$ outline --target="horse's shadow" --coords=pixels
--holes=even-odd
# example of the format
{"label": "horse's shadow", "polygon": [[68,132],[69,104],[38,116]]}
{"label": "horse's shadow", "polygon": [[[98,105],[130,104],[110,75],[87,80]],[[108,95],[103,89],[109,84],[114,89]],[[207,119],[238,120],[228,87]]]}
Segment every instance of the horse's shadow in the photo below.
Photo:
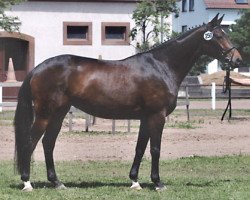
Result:
{"label": "horse's shadow", "polygon": [[[85,189],[92,188],[110,187],[119,188],[128,188],[132,185],[130,183],[114,182],[106,182],[108,183],[96,181],[91,182],[87,182],[83,181],[84,182],[64,182],[64,184],[68,189],[73,188],[81,188]],[[32,186],[36,189],[42,189],[46,188],[53,189],[54,187],[51,183],[43,181],[39,181],[35,182],[32,182]],[[153,184],[145,183],[141,183],[139,184],[143,187],[142,188],[153,190],[154,188]],[[11,183],[10,188],[15,189],[22,189],[23,185],[24,184],[12,184]]]}

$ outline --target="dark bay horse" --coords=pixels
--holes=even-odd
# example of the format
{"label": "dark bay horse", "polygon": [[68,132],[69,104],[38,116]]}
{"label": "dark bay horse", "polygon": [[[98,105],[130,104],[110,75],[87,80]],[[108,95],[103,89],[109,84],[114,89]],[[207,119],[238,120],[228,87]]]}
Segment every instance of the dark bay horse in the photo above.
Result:
{"label": "dark bay horse", "polygon": [[18,171],[21,175],[21,179],[24,183],[24,190],[29,191],[33,189],[30,183],[30,168],[31,156],[39,140],[43,136],[42,142],[44,150],[48,179],[57,188],[65,188],[58,178],[55,171],[53,155],[54,146],[64,118],[72,105],[85,112],[98,117],[112,119],[137,119],[141,121],[136,149],[136,153],[129,176],[133,183],[132,188],[140,188],[138,181],[138,175],[140,164],[148,142],[150,139],[150,152],[152,157],[151,178],[157,189],[163,189],[164,185],[160,182],[159,169],[159,163],[162,133],[166,117],[176,108],[177,94],[182,81],[198,58],[203,54],[222,60],[228,59],[236,67],[241,65],[242,59],[238,51],[234,48],[220,25],[223,17],[218,19],[218,15],[208,23],[193,29],[176,38],[166,42],[150,50],[119,61],[105,61],[71,55],[63,55],[51,58],[45,61],[32,70],[24,81],[20,89],[14,123],[15,129],[16,161]]}

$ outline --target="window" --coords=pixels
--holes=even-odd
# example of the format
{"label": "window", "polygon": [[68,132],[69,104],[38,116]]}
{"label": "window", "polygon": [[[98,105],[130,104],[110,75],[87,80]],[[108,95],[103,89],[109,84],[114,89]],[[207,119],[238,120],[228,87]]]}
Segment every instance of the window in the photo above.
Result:
{"label": "window", "polygon": [[194,11],[194,0],[189,0],[189,11]]}
{"label": "window", "polygon": [[183,25],[182,28],[182,33],[187,31],[187,25]]}
{"label": "window", "polygon": [[187,0],[182,0],[182,12],[186,12],[187,10]]}
{"label": "window", "polygon": [[248,0],[235,0],[236,4],[248,4]]}
{"label": "window", "polygon": [[130,24],[128,23],[108,22],[103,22],[102,25],[102,44],[105,45],[129,45],[130,42],[129,39]]}
{"label": "window", "polygon": [[88,22],[63,22],[63,44],[66,45],[91,45],[92,43],[92,23]]}

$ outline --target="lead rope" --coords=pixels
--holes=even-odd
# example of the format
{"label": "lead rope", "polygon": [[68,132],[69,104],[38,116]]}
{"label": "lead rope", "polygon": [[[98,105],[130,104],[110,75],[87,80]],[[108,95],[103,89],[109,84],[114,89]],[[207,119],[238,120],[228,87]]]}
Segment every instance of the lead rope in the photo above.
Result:
{"label": "lead rope", "polygon": [[227,64],[226,69],[226,77],[225,75],[223,85],[223,89],[222,93],[226,94],[228,90],[228,103],[223,114],[221,118],[221,121],[223,121],[226,113],[229,108],[229,120],[230,120],[232,116],[232,112],[231,97],[231,87],[230,72],[231,68],[230,70],[230,66],[231,65]]}

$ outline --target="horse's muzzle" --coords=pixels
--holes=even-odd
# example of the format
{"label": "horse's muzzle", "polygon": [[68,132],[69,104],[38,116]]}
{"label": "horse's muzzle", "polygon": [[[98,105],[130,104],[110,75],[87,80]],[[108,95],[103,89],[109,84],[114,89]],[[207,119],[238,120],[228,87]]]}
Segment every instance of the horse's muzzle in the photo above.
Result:
{"label": "horse's muzzle", "polygon": [[230,49],[226,52],[225,62],[229,63],[231,66],[231,68],[239,68],[244,66],[243,60],[238,50],[234,47]]}
{"label": "horse's muzzle", "polygon": [[237,68],[244,67],[244,63],[242,59],[241,58],[237,58],[234,63],[235,68]]}

